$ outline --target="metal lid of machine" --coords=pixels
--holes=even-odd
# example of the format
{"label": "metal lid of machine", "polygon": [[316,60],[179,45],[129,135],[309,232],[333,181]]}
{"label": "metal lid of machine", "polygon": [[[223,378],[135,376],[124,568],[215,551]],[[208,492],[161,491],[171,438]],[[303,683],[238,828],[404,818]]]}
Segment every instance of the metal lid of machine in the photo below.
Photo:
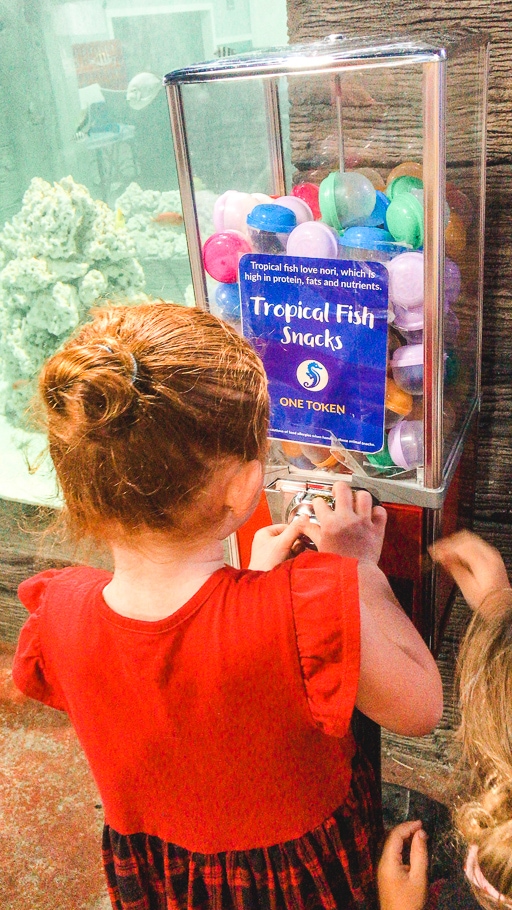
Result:
{"label": "metal lid of machine", "polygon": [[166,85],[207,81],[212,79],[280,75],[298,75],[327,70],[335,71],[354,64],[359,61],[377,65],[383,60],[408,58],[410,63],[421,63],[436,59],[443,59],[466,46],[480,46],[488,41],[486,34],[470,29],[459,29],[448,33],[434,32],[423,38],[399,34],[373,37],[348,37],[341,35],[331,35],[319,41],[245,53],[196,64],[169,72],[163,80]]}

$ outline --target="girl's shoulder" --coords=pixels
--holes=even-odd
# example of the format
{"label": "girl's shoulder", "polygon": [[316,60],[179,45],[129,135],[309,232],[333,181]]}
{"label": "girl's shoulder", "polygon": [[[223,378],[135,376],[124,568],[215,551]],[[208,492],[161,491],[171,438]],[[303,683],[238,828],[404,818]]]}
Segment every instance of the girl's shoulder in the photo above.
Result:
{"label": "girl's shoulder", "polygon": [[288,595],[297,627],[306,631],[310,628],[329,627],[335,624],[344,626],[346,621],[359,623],[359,596],[358,563],[355,559],[341,557],[335,554],[312,551],[306,551],[298,556],[286,561],[268,572],[248,573],[255,576],[254,581],[266,594],[269,601],[281,600]]}
{"label": "girl's shoulder", "polygon": [[300,648],[304,647],[304,652],[314,651],[321,640],[330,641],[334,628],[346,638],[352,637],[356,630],[359,638],[359,589],[357,560],[314,551],[306,551],[298,556],[288,560],[268,571],[230,570],[231,576],[237,589],[237,597],[260,607],[265,615],[283,615],[284,604],[288,604]]}
{"label": "girl's shoulder", "polygon": [[239,579],[245,578],[249,583],[257,583],[270,588],[280,585],[290,585],[293,591],[333,588],[339,590],[339,581],[346,582],[357,581],[357,560],[331,553],[306,550],[299,555],[287,560],[270,570],[266,571],[238,570]]}
{"label": "girl's shoulder", "polygon": [[288,561],[292,591],[297,592],[314,590],[317,597],[319,593],[330,591],[331,595],[338,596],[343,592],[343,597],[350,592],[358,592],[357,560],[331,553],[307,550],[298,556]]}
{"label": "girl's shoulder", "polygon": [[[247,579],[249,585],[247,601],[254,605],[261,604],[261,614],[270,621],[265,626],[273,629],[272,623],[285,623],[288,615],[293,645],[313,722],[326,733],[339,737],[345,736],[348,731],[354,707],[359,679],[360,655],[360,620],[357,560],[341,557],[335,554],[307,551],[267,572],[242,573],[240,580]],[[250,591],[252,584],[256,587],[251,597]]]}
{"label": "girl's shoulder", "polygon": [[35,613],[47,600],[50,596],[57,601],[71,593],[85,592],[100,585],[106,585],[111,578],[111,573],[104,570],[86,566],[71,566],[59,569],[54,568],[43,571],[23,581],[18,588],[18,597],[29,613]]}
{"label": "girl's shoulder", "polygon": [[80,601],[85,602],[102,589],[111,577],[110,573],[85,566],[79,566],[60,569],[48,569],[22,582],[18,589],[18,596],[30,615],[21,630],[13,663],[12,673],[15,684],[23,693],[56,709],[67,711],[67,701],[48,653],[57,639],[64,641],[64,646],[69,652],[69,640],[66,631],[76,613]]}

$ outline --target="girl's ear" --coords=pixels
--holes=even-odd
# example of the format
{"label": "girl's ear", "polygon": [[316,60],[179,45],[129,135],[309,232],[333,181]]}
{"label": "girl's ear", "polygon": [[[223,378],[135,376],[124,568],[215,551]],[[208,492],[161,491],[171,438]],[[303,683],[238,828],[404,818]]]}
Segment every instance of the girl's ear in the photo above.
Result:
{"label": "girl's ear", "polygon": [[230,511],[235,519],[244,520],[249,517],[259,501],[263,483],[263,467],[260,461],[254,460],[239,465],[227,485],[224,504]]}

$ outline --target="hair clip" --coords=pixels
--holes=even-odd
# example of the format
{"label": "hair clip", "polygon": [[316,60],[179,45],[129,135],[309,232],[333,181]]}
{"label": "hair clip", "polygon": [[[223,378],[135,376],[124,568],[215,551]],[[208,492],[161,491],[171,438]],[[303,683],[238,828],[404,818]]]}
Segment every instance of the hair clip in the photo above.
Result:
{"label": "hair clip", "polygon": [[[138,365],[135,357],[132,352],[128,352],[131,358],[132,362],[131,382],[133,385],[136,381],[138,376]],[[114,352],[110,346],[101,344],[100,343],[99,347],[104,350],[114,355]]]}
{"label": "hair clip", "polygon": [[133,385],[136,381],[138,376],[138,364],[136,359],[132,352],[129,352],[132,361],[132,365],[131,382]]}

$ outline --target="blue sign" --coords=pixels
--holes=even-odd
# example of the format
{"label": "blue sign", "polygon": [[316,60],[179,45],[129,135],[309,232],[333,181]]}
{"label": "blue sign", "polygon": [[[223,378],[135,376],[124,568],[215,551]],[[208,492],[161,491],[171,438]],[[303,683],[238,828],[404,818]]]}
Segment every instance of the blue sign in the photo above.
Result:
{"label": "blue sign", "polygon": [[381,450],[384,440],[384,406],[387,353],[388,274],[384,265],[375,262],[305,258],[249,253],[242,257],[239,265],[242,326],[243,335],[249,339],[263,361],[268,376],[271,402],[270,438],[330,446],[335,439],[348,449],[371,453]]}

